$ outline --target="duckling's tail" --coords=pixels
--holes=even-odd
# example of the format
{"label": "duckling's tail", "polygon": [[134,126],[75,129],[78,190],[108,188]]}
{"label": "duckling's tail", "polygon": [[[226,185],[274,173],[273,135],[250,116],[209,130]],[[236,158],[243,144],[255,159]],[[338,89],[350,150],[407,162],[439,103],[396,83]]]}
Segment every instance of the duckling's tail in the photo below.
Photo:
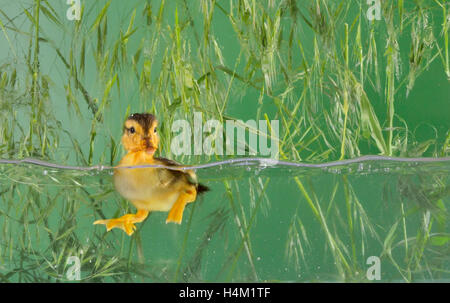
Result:
{"label": "duckling's tail", "polygon": [[198,185],[197,183],[197,194],[201,194],[205,192],[210,191],[210,188],[204,185],[199,183]]}

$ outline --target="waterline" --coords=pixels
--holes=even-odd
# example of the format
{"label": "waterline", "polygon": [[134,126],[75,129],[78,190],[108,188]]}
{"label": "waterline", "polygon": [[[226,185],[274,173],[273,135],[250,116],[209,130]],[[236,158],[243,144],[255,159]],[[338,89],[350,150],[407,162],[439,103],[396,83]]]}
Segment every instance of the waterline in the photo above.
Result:
{"label": "waterline", "polygon": [[[250,157],[246,158],[237,158],[214,162],[190,166],[186,165],[177,167],[161,165],[149,165],[123,166],[119,169],[136,168],[147,168],[151,167],[156,168],[165,168],[174,170],[194,170],[226,165],[239,165],[248,166],[252,165],[267,166],[271,166],[275,164],[282,166],[310,168],[326,168],[370,161],[382,161],[403,162],[414,163],[418,162],[425,163],[450,162],[450,157],[440,157],[436,158],[432,157],[419,157],[415,158],[383,156],[379,155],[368,155],[355,158],[321,163],[308,163],[284,161],[267,158]],[[101,171],[114,169],[118,167],[99,165],[86,167],[82,166],[76,166],[62,165],[53,163],[31,158],[27,158],[18,160],[12,159],[0,159],[0,164],[11,164],[15,165],[24,164],[31,164],[51,168],[69,170],[89,171],[96,170]]]}

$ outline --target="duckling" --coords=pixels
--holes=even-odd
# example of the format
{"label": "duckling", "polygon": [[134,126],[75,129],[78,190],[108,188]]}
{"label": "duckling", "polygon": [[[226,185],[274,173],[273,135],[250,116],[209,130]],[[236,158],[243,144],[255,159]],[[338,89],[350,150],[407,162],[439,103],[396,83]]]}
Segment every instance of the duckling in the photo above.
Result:
{"label": "duckling", "polygon": [[[95,221],[94,224],[105,224],[108,232],[115,227],[124,230],[130,237],[136,229],[135,223],[143,222],[147,217],[150,211],[169,211],[166,223],[173,222],[181,225],[185,205],[196,200],[197,195],[210,190],[207,186],[198,183],[196,175],[193,170],[181,170],[176,168],[183,167],[178,163],[171,160],[153,156],[159,145],[159,136],[157,131],[158,121],[154,115],[147,113],[134,113],[127,118],[124,125],[121,141],[127,153],[115,168],[113,178],[116,190],[136,207],[137,211],[135,214],[126,214],[119,218]],[[164,165],[175,169],[158,168],[128,168],[136,165]]]}

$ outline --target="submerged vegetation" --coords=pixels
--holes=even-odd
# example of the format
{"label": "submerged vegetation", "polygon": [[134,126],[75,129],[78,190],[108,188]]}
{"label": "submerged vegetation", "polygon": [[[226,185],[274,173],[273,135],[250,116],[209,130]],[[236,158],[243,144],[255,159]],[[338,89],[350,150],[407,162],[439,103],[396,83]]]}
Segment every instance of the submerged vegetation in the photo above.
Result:
{"label": "submerged vegetation", "polygon": [[[131,112],[152,111],[161,122],[161,155],[189,164],[215,161],[219,156],[173,156],[170,149],[172,121],[183,118],[193,123],[194,112],[202,112],[204,119],[230,120],[280,120],[279,159],[297,162],[322,162],[352,158],[366,154],[409,157],[450,157],[450,119],[408,121],[406,106],[426,112],[433,106],[440,111],[450,110],[448,102],[422,100],[420,81],[433,78],[428,98],[448,99],[450,75],[448,40],[450,13],[447,0],[409,1],[380,1],[380,20],[367,18],[370,5],[363,1],[282,0],[116,1],[81,1],[81,20],[67,20],[65,1],[32,0],[9,3],[0,7],[0,159],[38,158],[73,165],[116,164],[121,155],[120,136],[122,120]],[[365,281],[366,258],[377,254],[387,268],[392,267],[388,279],[411,281],[422,279],[449,279],[449,257],[448,206],[450,193],[448,171],[404,171],[392,176],[378,175],[372,199],[366,185],[349,172],[326,174],[316,181],[317,175],[288,173],[284,175],[256,174],[240,176],[205,172],[203,177],[212,184],[215,192],[190,207],[182,227],[162,232],[157,214],[151,216],[132,238],[94,228],[91,223],[105,211],[124,212],[130,206],[115,193],[107,173],[63,172],[8,165],[0,166],[0,281],[46,281],[67,280],[68,257],[80,257],[83,281],[203,281],[316,280]],[[272,262],[258,255],[271,243],[282,243],[283,263],[287,266],[266,273],[260,262]],[[262,235],[265,220],[277,225],[277,235]],[[288,200],[278,195],[280,178],[284,179]],[[334,276],[323,276],[317,267],[327,268],[336,271]],[[219,237],[226,249],[211,249]],[[153,245],[164,243],[172,248],[158,250]],[[164,236],[175,239],[177,244],[168,244]],[[284,212],[279,203],[290,203]],[[281,218],[273,214],[278,211],[285,215]],[[378,222],[372,217],[388,217]],[[316,253],[322,260],[311,258]]]}

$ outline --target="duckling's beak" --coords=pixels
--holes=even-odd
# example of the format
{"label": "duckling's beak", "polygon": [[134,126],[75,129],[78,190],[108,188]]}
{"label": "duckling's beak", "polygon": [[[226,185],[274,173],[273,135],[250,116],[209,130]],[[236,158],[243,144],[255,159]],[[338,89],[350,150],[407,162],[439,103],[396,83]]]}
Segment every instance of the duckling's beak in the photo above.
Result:
{"label": "duckling's beak", "polygon": [[148,154],[152,154],[156,151],[157,147],[152,142],[150,137],[144,137],[143,140],[143,145],[145,150]]}

